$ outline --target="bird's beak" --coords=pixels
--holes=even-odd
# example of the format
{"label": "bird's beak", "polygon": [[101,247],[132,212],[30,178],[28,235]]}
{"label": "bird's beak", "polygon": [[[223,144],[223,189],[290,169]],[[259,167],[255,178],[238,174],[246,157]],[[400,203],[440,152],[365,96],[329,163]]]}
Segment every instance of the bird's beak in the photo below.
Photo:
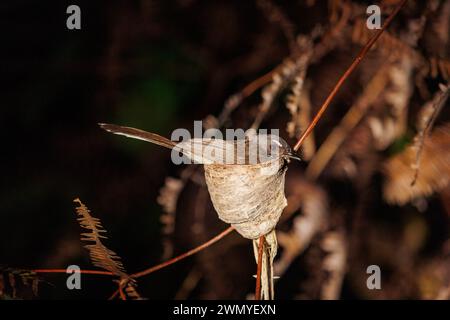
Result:
{"label": "bird's beak", "polygon": [[292,151],[289,152],[288,156],[290,159],[294,159],[299,161],[303,160],[300,157],[300,156],[297,152],[292,150]]}

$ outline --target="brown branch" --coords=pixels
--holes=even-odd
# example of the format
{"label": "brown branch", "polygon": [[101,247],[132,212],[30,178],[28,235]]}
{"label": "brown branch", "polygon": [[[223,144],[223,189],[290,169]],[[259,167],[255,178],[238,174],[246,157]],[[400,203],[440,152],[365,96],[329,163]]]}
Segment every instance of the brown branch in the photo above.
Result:
{"label": "brown branch", "polygon": [[182,254],[167,261],[137,273],[132,274],[130,277],[134,278],[138,278],[149,274],[168,266],[173,264],[194,254],[208,247],[223,238],[234,230],[234,227],[230,227],[225,230],[208,241]]}
{"label": "brown branch", "polygon": [[[87,274],[104,275],[109,275],[111,276],[115,274],[113,273],[108,271],[94,270],[78,270],[80,271],[75,271],[83,274]],[[67,273],[67,269],[33,269],[35,270],[30,270],[36,273]]]}
{"label": "brown branch", "polygon": [[316,180],[343,143],[350,133],[360,122],[366,114],[374,102],[385,88],[388,82],[387,73],[390,67],[390,64],[386,64],[379,69],[366,86],[363,93],[361,95],[344,116],[338,126],[335,127],[327,137],[311,160],[304,174],[311,180]]}
{"label": "brown branch", "polygon": [[378,30],[376,34],[372,37],[362,49],[357,56],[353,62],[345,72],[340,78],[337,83],[324,102],[314,118],[308,127],[300,138],[296,144],[293,149],[296,151],[298,151],[303,142],[309,135],[316,125],[345,81],[359,64],[366,55],[370,49],[377,40],[388,26],[400,10],[405,4],[407,0],[402,0],[401,2],[395,9],[387,19],[382,28]]}
{"label": "brown branch", "polygon": [[118,288],[121,300],[127,300],[125,295],[123,291],[123,289],[121,285],[119,285],[119,290]]}
{"label": "brown branch", "polygon": [[[233,231],[234,227],[230,227],[225,230],[208,241],[202,244],[197,247],[186,252],[172,259],[152,267],[140,272],[131,275],[131,277],[136,278],[146,275],[161,269],[165,267],[175,263],[192,255],[208,247],[221,239]],[[106,275],[112,276],[114,273],[108,271],[94,270],[79,270],[78,272],[83,274]],[[30,271],[37,273],[67,273],[67,269],[34,269]]]}
{"label": "brown branch", "polygon": [[259,237],[258,256],[257,270],[256,279],[255,299],[256,300],[261,300],[261,278],[262,266],[262,262],[264,247],[264,236]]}
{"label": "brown branch", "polygon": [[108,300],[112,300],[119,294],[120,290],[118,288],[108,299]]}
{"label": "brown branch", "polygon": [[250,83],[242,89],[241,94],[243,98],[245,98],[249,96],[255,92],[257,90],[263,86],[271,81],[273,75],[277,70],[278,65],[277,67],[271,70],[265,74]]}
{"label": "brown branch", "polygon": [[251,95],[260,88],[269,83],[272,79],[273,74],[278,70],[279,66],[276,67],[260,77],[256,79],[244,87],[240,92],[236,93],[229,97],[225,103],[225,106],[222,112],[219,116],[218,120],[220,127],[224,124],[232,112],[241,104],[243,100]]}

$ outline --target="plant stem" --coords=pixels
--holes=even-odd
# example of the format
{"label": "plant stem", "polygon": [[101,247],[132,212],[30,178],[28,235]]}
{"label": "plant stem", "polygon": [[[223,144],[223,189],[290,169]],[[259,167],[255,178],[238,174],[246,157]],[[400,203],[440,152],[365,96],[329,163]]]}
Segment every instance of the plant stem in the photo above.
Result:
{"label": "plant stem", "polygon": [[366,55],[370,49],[377,40],[388,26],[400,10],[405,4],[407,0],[402,0],[401,2],[390,15],[386,20],[382,28],[378,30],[376,34],[372,37],[362,49],[357,56],[353,62],[341,77],[324,102],[314,118],[310,124],[304,132],[294,147],[294,151],[298,151],[303,142],[306,138],[311,132],[314,128],[318,122],[345,81],[359,64]]}
{"label": "plant stem", "polygon": [[[110,275],[108,276],[114,275],[113,273],[109,271],[95,270],[81,270],[77,271],[74,271],[84,274],[104,275]],[[36,273],[67,273],[67,269],[37,269],[33,270],[30,270]]]}
{"label": "plant stem", "polygon": [[[144,270],[140,272],[133,274],[129,277],[138,278],[149,274],[168,266],[173,264],[194,254],[206,248],[215,243],[233,231],[234,227],[230,227],[225,230],[208,241],[180,255],[162,263]],[[83,274],[107,275],[111,276],[115,274],[109,271],[93,270],[80,270],[79,272]],[[38,273],[67,273],[67,269],[34,269],[33,272]]]}
{"label": "plant stem", "polygon": [[255,299],[256,300],[261,300],[261,280],[262,262],[264,246],[264,240],[265,240],[264,236],[259,237],[258,254],[257,270],[256,279]]}
{"label": "plant stem", "polygon": [[149,274],[168,266],[188,257],[206,248],[215,243],[233,231],[235,229],[232,227],[230,227],[225,230],[208,241],[200,245],[199,246],[184,253],[167,261],[157,265],[149,268],[137,273],[132,274],[130,277],[134,278],[138,278]]}

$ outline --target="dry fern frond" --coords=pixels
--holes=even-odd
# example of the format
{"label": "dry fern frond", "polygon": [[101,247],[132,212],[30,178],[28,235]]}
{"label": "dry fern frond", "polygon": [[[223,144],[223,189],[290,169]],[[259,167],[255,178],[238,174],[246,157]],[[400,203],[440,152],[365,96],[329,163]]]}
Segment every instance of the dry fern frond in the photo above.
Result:
{"label": "dry fern frond", "polygon": [[413,77],[414,65],[407,55],[392,65],[388,73],[389,83],[383,93],[383,98],[375,109],[380,109],[381,115],[378,114],[367,121],[371,131],[376,150],[384,150],[397,139],[405,135],[407,129],[408,107],[410,102],[410,98],[413,92]]}
{"label": "dry fern frond", "polygon": [[294,79],[294,83],[291,87],[291,92],[286,98],[286,106],[289,111],[291,115],[291,120],[287,123],[286,130],[291,138],[298,136],[302,129],[300,125],[300,98],[303,86],[305,73],[305,69],[301,74]]}
{"label": "dry fern frond", "polygon": [[160,220],[163,225],[162,232],[165,237],[163,241],[163,256],[164,260],[172,256],[173,250],[173,246],[171,242],[168,238],[173,232],[175,228],[176,211],[176,207],[179,195],[185,185],[185,181],[170,177],[166,177],[164,186],[160,189],[160,193],[157,199],[158,204],[160,204],[163,208],[164,212],[161,216]]}
{"label": "dry fern frond", "polygon": [[330,275],[322,286],[321,291],[321,299],[328,300],[335,300],[339,298],[343,281],[347,266],[347,243],[345,237],[345,233],[342,231],[332,231],[325,234],[323,240],[322,238],[321,246],[324,251],[328,253],[323,262],[322,268]]}
{"label": "dry fern frond", "polygon": [[90,232],[81,233],[81,241],[93,242],[93,244],[88,244],[84,246],[90,253],[91,262],[96,266],[111,272],[121,278],[129,278],[119,257],[116,253],[104,246],[101,240],[108,238],[101,233],[106,233],[99,219],[92,217],[89,209],[77,198],[74,202],[80,205],[75,209],[79,217],[77,219],[81,227],[88,230]]}
{"label": "dry fern frond", "polygon": [[165,213],[170,214],[174,214],[176,210],[176,206],[179,194],[184,184],[182,180],[170,177],[166,177],[164,186],[160,189],[160,193],[157,199],[158,204],[163,207]]}
{"label": "dry fern frond", "polygon": [[257,0],[257,4],[269,21],[275,24],[279,25],[284,35],[288,41],[289,47],[291,52],[295,52],[297,49],[295,38],[295,27],[293,23],[289,19],[279,6],[271,1],[267,0]]}
{"label": "dry fern frond", "polygon": [[[378,39],[377,43],[374,44],[373,48],[379,50],[384,56],[395,57],[402,58],[400,57],[408,56],[412,61],[418,65],[423,65],[425,61],[422,55],[407,43],[396,37],[390,33],[386,31],[383,36]],[[352,34],[352,40],[353,42],[361,45],[365,44],[370,37],[373,31],[367,28],[365,19],[357,19],[354,24]]]}
{"label": "dry fern frond", "polygon": [[251,127],[253,129],[257,129],[266,115],[275,99],[281,91],[291,84],[296,77],[304,78],[313,50],[312,39],[306,36],[301,36],[297,39],[300,54],[295,58],[290,58],[286,59],[273,75],[272,78],[272,82],[263,89],[261,94],[263,100],[258,109],[258,113]]}
{"label": "dry fern frond", "polygon": [[418,197],[429,196],[434,192],[447,186],[450,181],[450,123],[441,127],[436,128],[429,138],[424,141],[421,158],[421,164],[420,173],[415,184],[411,186],[411,182],[415,174],[414,164],[416,160],[416,148],[412,145],[408,147],[402,152],[391,158],[383,165],[383,169],[386,179],[383,189],[383,193],[384,197],[387,202],[402,205]]}
{"label": "dry fern frond", "polygon": [[414,143],[413,146],[416,150],[416,158],[415,162],[413,166],[415,170],[414,177],[411,184],[414,185],[418,177],[419,173],[420,160],[423,147],[424,141],[429,133],[435,121],[446,102],[450,93],[450,86],[441,85],[441,91],[436,94],[433,99],[426,104],[421,110],[418,117],[416,126],[418,132],[414,139]]}
{"label": "dry fern frond", "polygon": [[374,102],[376,101],[385,88],[388,82],[388,74],[392,65],[385,65],[380,68],[367,85],[364,91],[345,115],[338,126],[334,129],[323,143],[310,162],[305,173],[310,179],[316,179],[321,173],[336,153],[342,144],[346,139],[350,133],[360,122]]}
{"label": "dry fern frond", "polygon": [[432,57],[427,61],[427,64],[421,68],[420,72],[420,76],[423,77],[429,76],[432,78],[436,78],[440,76],[446,81],[450,81],[450,60],[444,58]]}
{"label": "dry fern frond", "polygon": [[[310,87],[308,84],[304,86],[303,84],[305,75],[306,72],[301,72],[295,79],[291,89],[291,93],[286,97],[286,106],[291,115],[291,119],[286,126],[286,130],[290,138],[300,138],[301,134],[307,127],[311,120],[311,115],[312,105],[310,99]],[[303,160],[304,159],[309,161],[315,152],[315,142],[313,133],[305,140],[302,149]]]}
{"label": "dry fern frond", "polygon": [[274,264],[275,275],[282,275],[296,258],[308,247],[315,236],[326,228],[328,213],[327,198],[325,192],[315,185],[305,182],[301,183],[297,181],[297,192],[302,195],[302,200],[301,207],[302,215],[296,216],[293,220],[292,230],[285,232],[277,231],[278,241],[283,250],[280,259]]}

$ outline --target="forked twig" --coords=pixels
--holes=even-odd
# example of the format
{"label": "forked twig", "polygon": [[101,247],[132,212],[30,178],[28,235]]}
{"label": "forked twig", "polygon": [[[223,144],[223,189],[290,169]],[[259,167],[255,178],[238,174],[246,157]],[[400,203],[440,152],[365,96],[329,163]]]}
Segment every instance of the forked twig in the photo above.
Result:
{"label": "forked twig", "polygon": [[294,147],[294,151],[298,151],[300,147],[306,138],[311,132],[317,124],[320,119],[343,84],[366,55],[370,49],[377,40],[388,26],[400,10],[405,4],[407,0],[402,0],[401,2],[390,15],[386,20],[382,28],[378,30],[376,34],[372,37],[362,49],[349,67],[345,72],[339,79],[337,83],[328,96],[322,105],[314,118],[308,127],[297,142]]}

